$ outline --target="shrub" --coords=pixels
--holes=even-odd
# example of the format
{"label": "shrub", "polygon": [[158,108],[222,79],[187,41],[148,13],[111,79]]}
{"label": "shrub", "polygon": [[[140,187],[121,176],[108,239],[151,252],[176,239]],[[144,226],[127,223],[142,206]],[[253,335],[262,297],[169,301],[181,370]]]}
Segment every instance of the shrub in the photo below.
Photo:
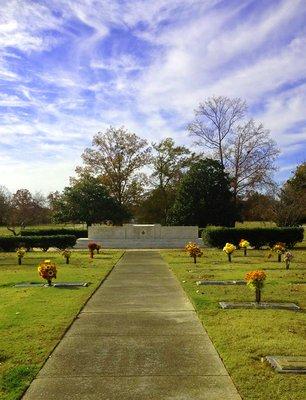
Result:
{"label": "shrub", "polygon": [[22,246],[28,249],[35,247],[40,248],[46,252],[50,247],[54,247],[63,250],[68,247],[73,247],[76,242],[76,237],[72,235],[54,235],[52,236],[14,236],[0,237],[0,249],[4,251],[14,251],[18,248]]}
{"label": "shrub", "polygon": [[261,228],[232,228],[220,227],[212,228],[210,227],[203,230],[202,237],[205,244],[212,247],[223,248],[225,242],[230,242],[237,246],[239,245],[241,238],[245,238],[251,245],[258,249],[264,246],[273,247],[274,244],[281,241],[285,243],[287,248],[292,248],[298,242],[303,242],[304,229],[301,227],[283,227]]}
{"label": "shrub", "polygon": [[83,229],[63,228],[53,228],[49,229],[24,229],[21,231],[21,235],[24,236],[39,236],[68,235],[72,235],[76,237],[77,238],[86,238],[88,237],[88,233],[87,229]]}

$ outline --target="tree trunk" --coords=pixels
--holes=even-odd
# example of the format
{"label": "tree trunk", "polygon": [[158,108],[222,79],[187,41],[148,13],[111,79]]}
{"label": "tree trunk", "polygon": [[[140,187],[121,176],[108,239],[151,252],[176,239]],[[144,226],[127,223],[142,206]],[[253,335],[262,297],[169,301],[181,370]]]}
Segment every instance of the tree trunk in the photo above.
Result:
{"label": "tree trunk", "polygon": [[278,262],[281,262],[281,254],[279,252],[278,257]]}
{"label": "tree trunk", "polygon": [[196,263],[196,258],[198,257],[194,256],[193,257],[195,265]]}
{"label": "tree trunk", "polygon": [[290,262],[288,261],[286,261],[286,270],[288,270],[290,265]]}
{"label": "tree trunk", "polygon": [[52,284],[52,280],[51,279],[47,279],[48,286],[51,286]]}
{"label": "tree trunk", "polygon": [[66,257],[66,264],[69,264],[69,257]]}
{"label": "tree trunk", "polygon": [[244,256],[247,256],[247,248],[244,248]]}
{"label": "tree trunk", "polygon": [[18,257],[18,265],[21,265],[22,264],[21,257]]}
{"label": "tree trunk", "polygon": [[232,254],[228,253],[228,261],[231,262],[232,260],[231,259],[231,255]]}

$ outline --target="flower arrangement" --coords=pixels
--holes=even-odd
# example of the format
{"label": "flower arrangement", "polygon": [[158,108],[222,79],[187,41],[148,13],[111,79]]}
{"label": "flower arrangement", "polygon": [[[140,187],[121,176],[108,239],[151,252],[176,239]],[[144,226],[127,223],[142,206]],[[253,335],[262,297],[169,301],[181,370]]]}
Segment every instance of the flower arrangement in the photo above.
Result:
{"label": "flower arrangement", "polygon": [[228,256],[228,260],[229,262],[233,261],[231,259],[232,252],[233,253],[236,249],[235,245],[234,245],[230,243],[226,243],[226,244],[223,249],[223,250]]}
{"label": "flower arrangement", "polygon": [[100,248],[101,250],[101,246],[93,242],[92,242],[88,244],[88,248],[90,253],[90,258],[93,258],[94,256],[94,250],[98,251],[97,252],[98,255],[99,253]]}
{"label": "flower arrangement", "polygon": [[46,260],[42,262],[41,262],[38,267],[38,272],[39,274],[42,278],[47,280],[48,286],[51,286],[52,282],[52,279],[56,279],[57,272],[57,268],[55,264],[50,261],[52,260]]}
{"label": "flower arrangement", "polygon": [[250,243],[245,239],[241,239],[239,243],[239,248],[242,248],[244,251],[244,256],[247,256],[247,249],[250,245]]}
{"label": "flower arrangement", "polygon": [[185,251],[189,253],[190,257],[193,257],[195,264],[197,261],[197,257],[201,257],[203,253],[200,248],[196,243],[190,242],[188,243],[187,243],[185,247]]}
{"label": "flower arrangement", "polygon": [[251,289],[255,290],[255,300],[258,304],[261,300],[261,291],[264,285],[264,281],[266,278],[266,273],[262,270],[253,270],[255,271],[248,272],[245,276],[245,280],[247,284]]}
{"label": "flower arrangement", "polygon": [[24,256],[26,252],[26,249],[22,247],[21,247],[17,249],[16,253],[18,260],[18,265],[21,265],[22,263],[22,259]]}
{"label": "flower arrangement", "polygon": [[62,254],[62,255],[66,260],[66,264],[69,264],[70,256],[71,258],[71,251],[68,249],[64,249],[61,254]]}
{"label": "flower arrangement", "polygon": [[281,255],[286,252],[286,247],[285,243],[279,242],[278,242],[273,246],[272,251],[276,252],[278,255],[278,262],[281,262]]}
{"label": "flower arrangement", "polygon": [[292,260],[294,258],[292,253],[288,251],[284,253],[284,255],[283,259],[285,263],[287,271],[289,269],[290,263]]}

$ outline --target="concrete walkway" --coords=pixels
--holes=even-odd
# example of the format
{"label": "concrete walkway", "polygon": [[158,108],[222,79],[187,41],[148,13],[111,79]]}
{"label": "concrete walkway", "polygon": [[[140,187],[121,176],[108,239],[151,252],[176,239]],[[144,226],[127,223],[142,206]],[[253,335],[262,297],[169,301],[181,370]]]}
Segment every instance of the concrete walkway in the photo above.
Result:
{"label": "concrete walkway", "polygon": [[196,315],[192,305],[185,295],[177,280],[157,251],[127,251],[102,286],[94,294],[46,363],[24,396],[23,400],[65,400],[69,399],[92,400],[236,400],[241,400],[216,351]]}

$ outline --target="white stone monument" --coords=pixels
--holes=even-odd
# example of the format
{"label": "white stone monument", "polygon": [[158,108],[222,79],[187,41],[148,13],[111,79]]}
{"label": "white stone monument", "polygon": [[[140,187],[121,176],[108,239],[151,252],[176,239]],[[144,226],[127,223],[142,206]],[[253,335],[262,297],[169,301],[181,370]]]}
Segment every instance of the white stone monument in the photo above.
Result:
{"label": "white stone monument", "polygon": [[94,242],[101,245],[104,248],[122,248],[126,249],[131,248],[180,248],[184,247],[186,243],[190,241],[202,244],[202,240],[198,238],[198,226],[162,226],[159,224],[125,224],[121,226],[92,225],[88,229],[88,238],[82,238],[77,240],[76,248],[87,248],[89,242]]}

